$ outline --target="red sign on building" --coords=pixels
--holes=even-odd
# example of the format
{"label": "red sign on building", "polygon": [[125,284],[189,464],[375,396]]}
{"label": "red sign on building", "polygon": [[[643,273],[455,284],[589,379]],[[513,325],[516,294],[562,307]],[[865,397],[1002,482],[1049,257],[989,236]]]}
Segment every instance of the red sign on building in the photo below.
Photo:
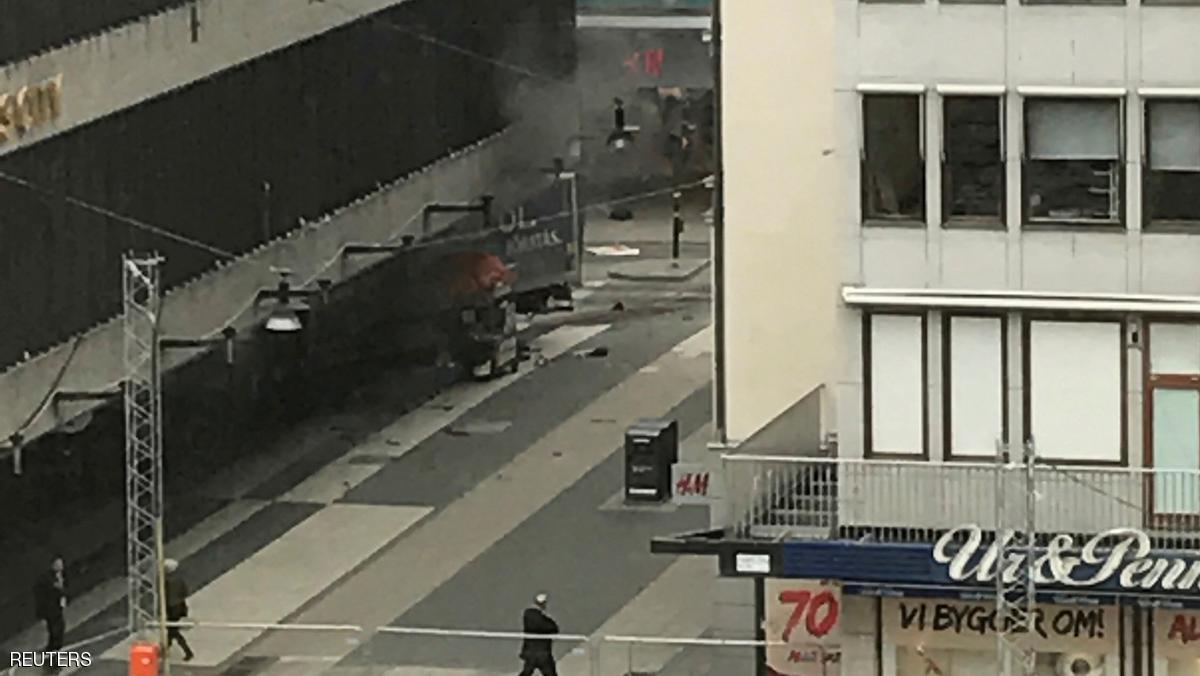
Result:
{"label": "red sign on building", "polygon": [[634,74],[643,74],[658,78],[662,75],[665,58],[665,49],[661,48],[650,48],[636,51],[624,62],[626,67]]}

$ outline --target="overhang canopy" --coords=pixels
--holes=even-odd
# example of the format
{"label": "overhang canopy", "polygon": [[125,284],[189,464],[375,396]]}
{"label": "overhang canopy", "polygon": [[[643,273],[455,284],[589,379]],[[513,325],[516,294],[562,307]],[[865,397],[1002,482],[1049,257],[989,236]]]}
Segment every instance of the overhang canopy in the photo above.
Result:
{"label": "overhang canopy", "polygon": [[1200,296],[1054,292],[1007,290],[1002,291],[966,290],[868,288],[847,286],[842,289],[842,302],[851,307],[874,308],[907,308],[1029,311],[1036,312],[1067,312],[1105,314],[1200,315]]}

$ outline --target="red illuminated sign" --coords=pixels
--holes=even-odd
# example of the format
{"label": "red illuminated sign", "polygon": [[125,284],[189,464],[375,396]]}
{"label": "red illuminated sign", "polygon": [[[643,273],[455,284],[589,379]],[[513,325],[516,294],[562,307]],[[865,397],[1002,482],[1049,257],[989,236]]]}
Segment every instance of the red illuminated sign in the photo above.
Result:
{"label": "red illuminated sign", "polygon": [[654,77],[661,77],[665,58],[665,50],[661,47],[635,51],[624,63],[631,73],[648,75]]}

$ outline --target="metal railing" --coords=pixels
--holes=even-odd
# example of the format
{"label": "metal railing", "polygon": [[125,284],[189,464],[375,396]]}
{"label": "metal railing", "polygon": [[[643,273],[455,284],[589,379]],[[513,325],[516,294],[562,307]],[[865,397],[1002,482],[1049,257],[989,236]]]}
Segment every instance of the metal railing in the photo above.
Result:
{"label": "metal railing", "polygon": [[[723,456],[729,506],[735,532],[742,537],[833,539],[871,539],[894,542],[931,543],[947,531],[969,523],[993,531],[997,519],[996,496],[999,470],[1010,496],[1024,490],[1023,467],[1010,465],[1002,469],[992,463],[897,461],[732,454]],[[1039,532],[1089,535],[1115,528],[1136,528],[1146,531],[1156,549],[1200,549],[1200,471],[1130,468],[1067,467],[1043,463],[1034,470]]]}

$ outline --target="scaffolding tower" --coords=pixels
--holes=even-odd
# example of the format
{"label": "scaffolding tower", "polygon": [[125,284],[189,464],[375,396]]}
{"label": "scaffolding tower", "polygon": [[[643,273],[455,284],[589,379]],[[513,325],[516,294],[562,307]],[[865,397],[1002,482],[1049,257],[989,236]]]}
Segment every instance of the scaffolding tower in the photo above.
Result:
{"label": "scaffolding tower", "polygon": [[[1035,445],[1031,438],[1023,444],[1020,460],[1013,459],[1006,441],[998,441],[995,476],[997,557],[995,575],[996,625],[998,672],[1004,676],[1034,676],[1036,672],[1036,652],[1030,648],[1027,642],[1034,628],[1036,599],[1036,508]],[[1011,565],[1011,561],[1020,561],[1019,565]]]}
{"label": "scaffolding tower", "polygon": [[161,305],[160,284],[160,266],[163,260],[159,255],[126,254],[123,258],[124,313],[123,317],[125,382],[124,397],[126,447],[126,516],[128,611],[129,630],[136,635],[145,634],[159,618],[159,578],[158,531],[163,505],[161,406],[158,330]]}

